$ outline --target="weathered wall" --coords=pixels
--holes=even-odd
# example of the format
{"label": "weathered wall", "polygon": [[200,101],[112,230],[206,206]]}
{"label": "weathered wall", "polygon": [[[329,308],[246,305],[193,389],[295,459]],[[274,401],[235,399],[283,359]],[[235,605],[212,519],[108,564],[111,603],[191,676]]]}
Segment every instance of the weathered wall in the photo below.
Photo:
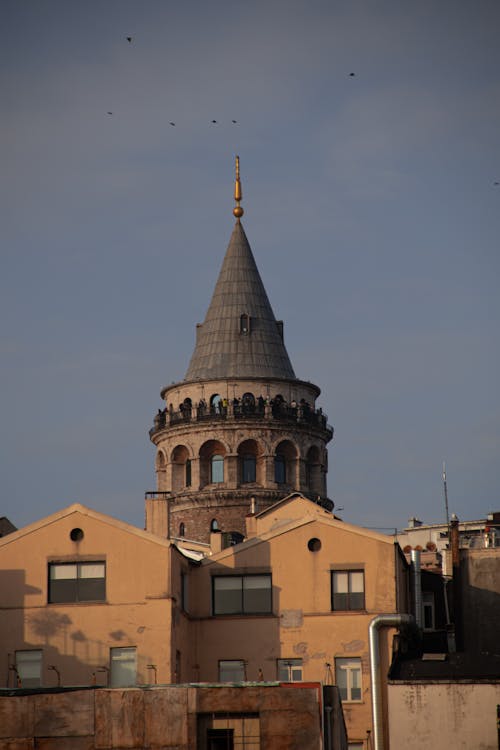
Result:
{"label": "weathered wall", "polygon": [[389,697],[390,735],[390,750],[420,750],[425,747],[443,747],[442,742],[446,737],[446,747],[456,750],[497,750],[498,746],[496,722],[496,708],[500,701],[500,680],[495,683],[446,682],[421,684],[415,683],[389,683],[388,690]]}
{"label": "weathered wall", "polygon": [[163,687],[147,689],[108,690],[104,689],[9,697],[0,695],[0,750],[32,750],[36,747],[45,750],[110,750],[117,749],[186,750],[196,750],[199,717],[204,715],[249,714],[259,715],[260,750],[318,750],[321,746],[321,714],[320,687],[316,685],[293,688],[271,686],[210,688],[206,687]]}

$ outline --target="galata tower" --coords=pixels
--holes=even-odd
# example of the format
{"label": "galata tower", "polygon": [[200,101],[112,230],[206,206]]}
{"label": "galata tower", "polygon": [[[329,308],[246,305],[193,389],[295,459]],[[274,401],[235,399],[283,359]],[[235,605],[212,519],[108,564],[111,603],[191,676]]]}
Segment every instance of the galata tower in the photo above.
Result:
{"label": "galata tower", "polygon": [[264,509],[296,490],[331,510],[334,504],[326,497],[327,444],[334,435],[324,413],[315,404],[321,390],[316,385],[297,379],[284,344],[283,322],[275,318],[241,221],[243,213],[239,161],[237,156],[233,214],[236,221],[204,322],[196,326],[196,343],[184,380],[163,388],[160,394],[165,406],[156,415],[150,437],[156,448],[157,491],[146,494],[146,529],[163,537],[209,542],[211,532],[222,532],[225,546],[243,541],[245,531],[245,516]]}

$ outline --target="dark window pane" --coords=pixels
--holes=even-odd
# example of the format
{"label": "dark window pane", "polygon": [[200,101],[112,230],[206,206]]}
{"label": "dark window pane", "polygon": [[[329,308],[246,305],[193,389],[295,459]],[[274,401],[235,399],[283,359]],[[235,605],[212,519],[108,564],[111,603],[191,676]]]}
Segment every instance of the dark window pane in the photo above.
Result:
{"label": "dark window pane", "polygon": [[265,576],[248,576],[243,578],[243,611],[246,613],[264,613],[271,612],[272,603],[271,588],[271,577],[267,575]]}
{"label": "dark window pane", "polygon": [[105,600],[106,593],[105,590],[105,580],[102,578],[87,578],[78,580],[78,601],[101,601]]}
{"label": "dark window pane", "polygon": [[217,577],[213,579],[214,605],[214,614],[238,614],[242,612],[242,581],[240,576],[231,576],[229,577]]}
{"label": "dark window pane", "polygon": [[191,486],[192,477],[191,468],[191,460],[187,459],[185,467],[186,478],[185,479],[185,483],[187,487]]}
{"label": "dark window pane", "polygon": [[347,601],[348,594],[333,594],[333,610],[347,610]]}
{"label": "dark window pane", "polygon": [[244,456],[242,462],[242,482],[247,483],[256,482],[256,460],[254,456]]}
{"label": "dark window pane", "polygon": [[274,464],[275,470],[275,482],[280,483],[285,483],[286,479],[286,464],[284,456],[280,455],[276,455]]}
{"label": "dark window pane", "polygon": [[350,603],[349,609],[354,610],[359,610],[364,609],[364,593],[350,593],[349,605]]}

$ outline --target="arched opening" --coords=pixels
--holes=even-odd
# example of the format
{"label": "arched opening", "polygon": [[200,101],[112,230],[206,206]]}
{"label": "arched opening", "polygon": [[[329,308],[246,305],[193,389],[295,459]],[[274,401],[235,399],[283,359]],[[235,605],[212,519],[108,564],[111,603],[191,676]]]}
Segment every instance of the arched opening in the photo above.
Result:
{"label": "arched opening", "polygon": [[322,496],[323,494],[322,471],[320,453],[318,446],[311,446],[307,453],[306,460],[306,483],[308,491],[317,495]]}
{"label": "arched opening", "polygon": [[179,536],[181,537],[185,537],[185,526],[184,522],[181,522],[179,525]]}
{"label": "arched opening", "polygon": [[187,396],[179,405],[179,412],[182,418],[186,420],[190,420],[192,411],[192,404],[191,399]]}
{"label": "arched opening", "polygon": [[210,410],[211,414],[222,414],[222,397],[218,394],[213,394],[210,398]]}
{"label": "arched opening", "polygon": [[296,484],[297,466],[297,449],[291,441],[285,440],[278,444],[275,451],[274,465],[275,475],[275,482],[279,484],[283,484],[294,488]]}
{"label": "arched opening", "polygon": [[241,403],[242,410],[243,414],[251,414],[255,412],[255,398],[253,394],[248,392],[242,396]]}
{"label": "arched opening", "polygon": [[214,440],[209,440],[200,447],[200,487],[210,484],[218,484],[224,482],[224,460],[227,452],[225,447],[220,441]]}
{"label": "arched opening", "polygon": [[211,520],[210,527],[210,531],[213,532],[219,531],[219,525],[217,519],[215,519],[215,518]]}
{"label": "arched opening", "polygon": [[256,483],[257,482],[262,483],[261,472],[262,474],[262,461],[259,457],[260,450],[256,440],[249,439],[242,442],[238,448],[239,480],[240,484]]}
{"label": "arched opening", "polygon": [[[172,492],[178,492],[191,484],[189,452],[186,446],[182,445],[178,445],[173,449],[171,458],[172,466]],[[189,463],[189,484],[187,480],[188,476],[188,461]]]}

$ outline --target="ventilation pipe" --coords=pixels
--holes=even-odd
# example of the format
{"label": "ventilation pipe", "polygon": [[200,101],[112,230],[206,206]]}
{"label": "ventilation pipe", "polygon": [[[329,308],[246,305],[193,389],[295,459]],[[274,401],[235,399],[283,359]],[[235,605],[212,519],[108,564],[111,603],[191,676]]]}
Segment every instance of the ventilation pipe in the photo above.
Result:
{"label": "ventilation pipe", "polygon": [[399,615],[395,614],[382,614],[375,617],[371,622],[369,628],[370,658],[370,667],[373,717],[373,750],[384,750],[382,697],[380,667],[380,655],[379,630],[383,627],[399,627],[413,623],[414,619],[412,615],[404,614]]}
{"label": "ventilation pipe", "polygon": [[421,555],[420,550],[412,549],[411,552],[412,574],[413,592],[414,610],[417,627],[422,628],[423,624],[422,590],[421,583]]}

